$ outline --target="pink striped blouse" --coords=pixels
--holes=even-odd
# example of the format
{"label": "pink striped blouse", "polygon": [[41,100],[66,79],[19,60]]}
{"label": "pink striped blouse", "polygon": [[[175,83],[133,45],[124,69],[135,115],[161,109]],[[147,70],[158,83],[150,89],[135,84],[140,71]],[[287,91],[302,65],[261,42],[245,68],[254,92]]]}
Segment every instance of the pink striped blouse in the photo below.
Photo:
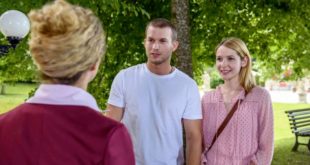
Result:
{"label": "pink striped blouse", "polygon": [[[214,144],[212,148],[208,153],[203,155],[203,159],[207,160],[207,165],[249,165],[251,161],[258,165],[267,165],[271,164],[273,153],[274,144],[273,141],[273,115],[271,99],[268,91],[260,87],[256,87],[245,97],[245,92],[243,91],[231,101],[236,102],[239,98],[244,100],[231,119],[222,133]],[[203,117],[203,128],[204,144],[206,147],[210,146],[213,137],[216,131],[228,113],[225,107],[222,94],[219,86],[215,91],[206,92],[202,99]]]}

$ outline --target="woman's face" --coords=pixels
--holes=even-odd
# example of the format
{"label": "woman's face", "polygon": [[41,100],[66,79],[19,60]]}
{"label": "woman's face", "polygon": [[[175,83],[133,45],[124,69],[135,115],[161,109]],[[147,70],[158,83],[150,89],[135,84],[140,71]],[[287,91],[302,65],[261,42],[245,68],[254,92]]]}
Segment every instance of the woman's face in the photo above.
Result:
{"label": "woman's face", "polygon": [[216,52],[216,67],[220,75],[223,79],[225,81],[233,80],[234,79],[238,80],[239,78],[239,73],[242,67],[246,66],[246,60],[242,60],[240,56],[237,53],[237,52],[232,49],[226,47],[222,45],[222,46],[219,47]]}

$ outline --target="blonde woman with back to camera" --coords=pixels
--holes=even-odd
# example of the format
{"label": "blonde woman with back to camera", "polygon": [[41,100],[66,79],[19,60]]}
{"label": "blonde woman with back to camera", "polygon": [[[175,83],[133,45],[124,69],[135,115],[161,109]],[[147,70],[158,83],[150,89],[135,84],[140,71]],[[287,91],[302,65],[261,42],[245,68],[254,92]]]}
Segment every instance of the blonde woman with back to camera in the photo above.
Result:
{"label": "blonde woman with back to camera", "polygon": [[215,48],[216,56],[216,68],[225,83],[217,87],[214,91],[206,92],[202,99],[203,119],[204,152],[202,156],[202,164],[213,165],[267,165],[271,164],[273,152],[273,116],[271,100],[268,92],[264,89],[255,85],[255,81],[252,75],[252,67],[250,54],[244,42],[237,38],[226,38]]}
{"label": "blonde woman with back to camera", "polygon": [[105,35],[100,20],[95,16],[91,10],[70,4],[63,0],[57,0],[37,10],[32,10],[29,14],[31,25],[31,34],[29,44],[31,55],[38,69],[41,76],[41,84],[33,97],[29,99],[24,103],[4,114],[0,115],[0,164],[13,165],[39,164],[50,165],[76,165],[81,164],[85,165],[89,164],[96,165],[134,165],[134,158],[132,144],[128,133],[123,124],[105,117],[101,113],[94,98],[86,91],[88,84],[95,76],[98,70],[99,64],[105,52]]}

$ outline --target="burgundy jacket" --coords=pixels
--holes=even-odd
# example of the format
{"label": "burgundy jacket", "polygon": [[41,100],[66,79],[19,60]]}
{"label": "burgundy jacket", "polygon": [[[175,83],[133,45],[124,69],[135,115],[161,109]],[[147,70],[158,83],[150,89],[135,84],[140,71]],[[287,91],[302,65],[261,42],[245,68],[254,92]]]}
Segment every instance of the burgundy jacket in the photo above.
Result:
{"label": "burgundy jacket", "polygon": [[128,133],[123,124],[108,118],[90,108],[83,106],[56,105],[42,104],[25,103],[0,116],[0,165],[134,165],[135,163],[132,144]]}

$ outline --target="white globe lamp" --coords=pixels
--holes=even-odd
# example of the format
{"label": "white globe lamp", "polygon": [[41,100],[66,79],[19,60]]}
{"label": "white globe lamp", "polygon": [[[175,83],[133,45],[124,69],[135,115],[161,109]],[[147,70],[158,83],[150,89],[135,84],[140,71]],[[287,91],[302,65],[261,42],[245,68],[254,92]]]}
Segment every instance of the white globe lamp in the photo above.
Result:
{"label": "white globe lamp", "polygon": [[[7,53],[9,48],[10,47],[15,48],[16,46],[19,42],[21,40],[28,34],[30,29],[30,25],[28,17],[23,13],[19,11],[15,10],[8,10],[0,16],[0,30],[3,35],[7,38],[11,45],[5,45],[1,46],[0,54]],[[8,50],[3,50],[6,49]]]}

